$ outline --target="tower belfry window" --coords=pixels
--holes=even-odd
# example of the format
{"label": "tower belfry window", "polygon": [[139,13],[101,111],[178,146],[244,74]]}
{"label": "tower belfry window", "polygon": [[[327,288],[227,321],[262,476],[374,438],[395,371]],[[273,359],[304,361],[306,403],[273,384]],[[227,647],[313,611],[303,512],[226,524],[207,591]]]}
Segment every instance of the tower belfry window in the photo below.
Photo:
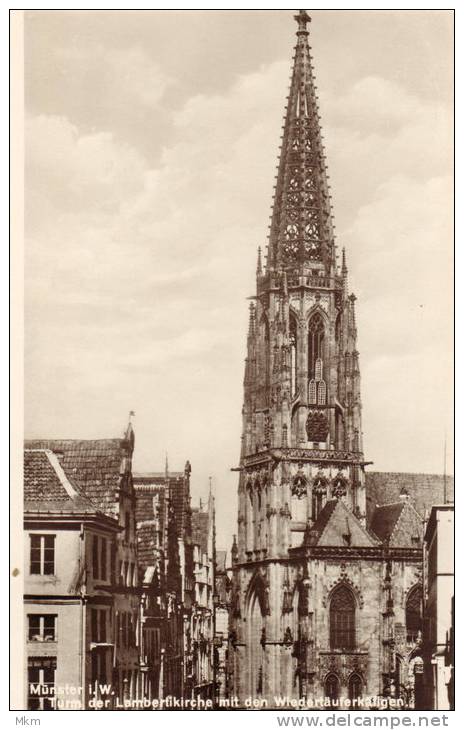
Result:
{"label": "tower belfry window", "polygon": [[292,396],[296,395],[297,383],[297,331],[296,322],[292,316],[290,319],[290,369],[291,391]]}
{"label": "tower belfry window", "polygon": [[309,377],[318,380],[322,379],[323,360],[324,332],[324,326],[321,315],[317,313],[310,320],[308,328],[308,371]]}
{"label": "tower belfry window", "polygon": [[326,403],[326,386],[325,382],[322,380],[318,383],[317,394],[317,401],[318,405],[325,405]]}
{"label": "tower belfry window", "polygon": [[309,403],[312,404],[316,404],[317,400],[317,384],[315,380],[316,379],[311,379],[309,385]]}

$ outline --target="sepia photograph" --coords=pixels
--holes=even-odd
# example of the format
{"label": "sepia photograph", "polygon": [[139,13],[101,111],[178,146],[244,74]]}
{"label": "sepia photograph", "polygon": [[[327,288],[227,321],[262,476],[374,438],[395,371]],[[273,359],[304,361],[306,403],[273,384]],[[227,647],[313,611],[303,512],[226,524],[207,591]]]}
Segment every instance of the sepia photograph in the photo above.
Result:
{"label": "sepia photograph", "polygon": [[[11,286],[24,297],[24,348],[19,351],[23,409],[11,482],[12,606],[11,709],[18,711],[189,711],[422,712],[455,710],[454,664],[454,9],[277,10],[28,10],[10,11],[13,87],[21,108],[12,127],[25,162],[22,187],[13,197],[24,221],[23,236],[13,227],[11,258],[25,262]],[[12,170],[23,168],[14,152]]]}

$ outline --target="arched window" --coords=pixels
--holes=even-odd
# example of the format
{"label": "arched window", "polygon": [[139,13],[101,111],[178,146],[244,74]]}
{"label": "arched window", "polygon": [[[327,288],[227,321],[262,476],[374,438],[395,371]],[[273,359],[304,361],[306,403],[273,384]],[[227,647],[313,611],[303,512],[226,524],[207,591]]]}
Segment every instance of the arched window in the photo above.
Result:
{"label": "arched window", "polygon": [[291,394],[292,396],[296,395],[297,383],[297,325],[294,317],[290,317],[290,367],[291,389]]}
{"label": "arched window", "polygon": [[263,316],[263,329],[264,351],[264,356],[265,360],[264,365],[264,374],[265,386],[267,390],[270,382],[270,342],[269,325],[267,319]]}
{"label": "arched window", "polygon": [[313,519],[316,520],[323,507],[323,494],[317,490],[313,490],[312,499],[312,511]]}
{"label": "arched window", "polygon": [[317,385],[315,380],[311,379],[309,383],[309,403],[312,404],[316,404],[317,400]]}
{"label": "arched window", "polygon": [[354,673],[349,677],[348,688],[349,698],[353,707],[353,703],[362,696],[362,686],[363,686],[361,677],[358,674]]}
{"label": "arched window", "polygon": [[[316,313],[310,320],[308,327],[308,374],[310,378],[318,379],[316,372],[316,364],[318,373],[320,379],[322,375],[323,349],[324,339],[324,326],[322,318],[320,314]],[[316,362],[320,359],[321,363]]]}
{"label": "arched window", "polygon": [[246,522],[246,550],[249,551],[253,550],[253,537],[254,517],[253,504],[252,485],[248,483],[246,490],[247,497],[246,498],[246,516],[245,514]]}
{"label": "arched window", "polygon": [[339,695],[339,681],[338,677],[334,673],[330,673],[326,678],[325,683],[325,697],[330,699],[331,702],[336,703],[338,699]]}
{"label": "arched window", "polygon": [[326,395],[327,391],[326,384],[322,379],[318,384],[317,395],[317,399],[318,405],[325,405],[326,403]]}
{"label": "arched window", "polygon": [[421,629],[422,621],[422,614],[421,610],[422,598],[421,586],[417,585],[410,592],[406,604],[406,626],[407,642],[415,642]]}
{"label": "arched window", "polygon": [[355,648],[355,605],[354,598],[350,590],[344,586],[340,586],[334,593],[331,600],[330,609],[330,645],[332,649],[351,649]]}

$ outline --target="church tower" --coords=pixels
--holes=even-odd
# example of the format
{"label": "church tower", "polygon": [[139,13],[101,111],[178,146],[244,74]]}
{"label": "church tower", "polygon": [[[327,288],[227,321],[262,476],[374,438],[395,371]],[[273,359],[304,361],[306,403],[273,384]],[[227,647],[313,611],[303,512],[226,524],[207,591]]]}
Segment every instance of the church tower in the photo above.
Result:
{"label": "church tower", "polygon": [[[362,442],[360,374],[354,295],[348,290],[348,273],[344,249],[337,254],[317,94],[308,39],[309,15],[299,10],[290,90],[286,105],[268,245],[264,259],[258,250],[256,293],[250,306],[244,381],[243,424],[240,465],[237,543],[233,547],[232,640],[234,649],[231,660],[232,692],[242,700],[249,696],[273,706],[275,696],[306,697],[350,695],[368,689],[379,694],[389,672],[380,637],[385,586],[393,574],[384,572],[381,543],[366,527],[365,462]],[[361,634],[359,620],[363,599],[363,571],[368,570],[373,590],[373,612],[364,611]],[[363,634],[377,637],[371,652],[358,639]],[[329,627],[328,610],[339,604],[338,619]]]}

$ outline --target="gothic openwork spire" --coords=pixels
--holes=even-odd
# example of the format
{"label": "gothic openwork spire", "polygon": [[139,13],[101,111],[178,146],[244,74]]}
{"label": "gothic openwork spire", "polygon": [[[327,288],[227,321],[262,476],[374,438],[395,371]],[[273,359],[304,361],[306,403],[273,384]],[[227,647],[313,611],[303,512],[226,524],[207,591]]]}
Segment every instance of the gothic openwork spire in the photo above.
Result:
{"label": "gothic openwork spire", "polygon": [[312,68],[307,26],[311,19],[305,11],[301,10],[294,16],[298,26],[293,69],[284,126],[271,226],[268,255],[268,268],[277,271],[284,269],[295,272],[313,266],[317,262],[323,265],[328,274],[334,263],[334,248],[330,202],[318,110],[316,90]]}

